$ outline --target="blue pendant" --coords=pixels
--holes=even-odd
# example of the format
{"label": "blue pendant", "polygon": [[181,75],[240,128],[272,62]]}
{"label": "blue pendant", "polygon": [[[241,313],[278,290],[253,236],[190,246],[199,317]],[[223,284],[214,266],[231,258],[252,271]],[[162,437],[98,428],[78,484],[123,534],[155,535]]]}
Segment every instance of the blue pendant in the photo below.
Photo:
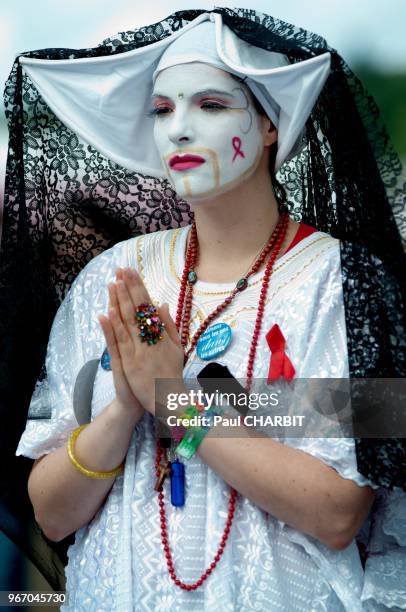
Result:
{"label": "blue pendant", "polygon": [[171,487],[171,502],[173,506],[180,507],[184,506],[185,502],[185,471],[184,464],[179,461],[180,460],[176,460],[171,463],[171,473],[170,477]]}
{"label": "blue pendant", "polygon": [[100,361],[102,369],[104,369],[106,371],[111,371],[110,355],[109,354],[107,347],[106,347],[103,353]]}
{"label": "blue pendant", "polygon": [[229,325],[223,322],[221,322],[210,326],[201,336],[198,341],[196,348],[198,356],[203,360],[209,360],[223,353],[227,349],[232,337],[232,331]]}

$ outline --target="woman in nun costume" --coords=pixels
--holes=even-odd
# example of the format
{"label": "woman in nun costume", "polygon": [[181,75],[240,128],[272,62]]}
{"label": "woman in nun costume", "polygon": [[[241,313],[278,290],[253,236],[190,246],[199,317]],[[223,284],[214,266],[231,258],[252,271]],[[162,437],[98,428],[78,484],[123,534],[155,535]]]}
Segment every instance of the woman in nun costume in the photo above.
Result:
{"label": "woman in nun costume", "polygon": [[[155,433],[154,380],[170,378],[181,392],[209,363],[218,362],[250,389],[264,379],[268,390],[288,390],[298,379],[401,379],[405,374],[403,199],[398,161],[379,122],[376,106],[341,58],[320,37],[249,9],[179,12],[154,25],[107,40],[99,48],[77,51],[59,49],[28,53],[18,57],[5,92],[10,134],[4,221],[2,278],[6,364],[3,368],[2,407],[8,435],[4,455],[15,488],[7,481],[2,511],[6,530],[17,542],[22,534],[13,496],[25,464],[20,456],[36,460],[27,487],[47,547],[76,533],[67,555],[65,610],[317,610],[338,611],[406,609],[405,445],[400,429],[384,438],[321,435],[290,437],[252,436],[243,422],[234,436],[190,438],[177,428],[172,429],[170,446]],[[43,570],[56,586],[58,569],[49,562]],[[92,388],[82,382],[93,363]],[[30,404],[25,432],[20,409]],[[14,463],[8,451],[21,435]],[[184,490],[173,492],[184,474]],[[204,410],[197,403],[188,416]]]}

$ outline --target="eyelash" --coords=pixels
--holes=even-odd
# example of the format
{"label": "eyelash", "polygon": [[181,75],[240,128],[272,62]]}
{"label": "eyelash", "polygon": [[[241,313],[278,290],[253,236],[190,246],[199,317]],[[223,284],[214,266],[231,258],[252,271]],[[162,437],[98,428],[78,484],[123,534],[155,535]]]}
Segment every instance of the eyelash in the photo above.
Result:
{"label": "eyelash", "polygon": [[[200,107],[208,112],[215,112],[228,109],[229,108],[219,103],[213,102],[203,102]],[[168,112],[172,110],[170,107],[158,107],[150,110],[147,114],[150,117],[155,117],[164,115],[168,114]]]}
{"label": "eyelash", "polygon": [[221,104],[214,102],[203,102],[200,108],[204,108],[209,111],[216,111],[225,110],[229,107],[227,107]]}
{"label": "eyelash", "polygon": [[147,116],[152,117],[154,117],[160,115],[167,114],[167,111],[171,110],[171,109],[167,107],[162,107],[164,108],[154,108],[148,111]]}

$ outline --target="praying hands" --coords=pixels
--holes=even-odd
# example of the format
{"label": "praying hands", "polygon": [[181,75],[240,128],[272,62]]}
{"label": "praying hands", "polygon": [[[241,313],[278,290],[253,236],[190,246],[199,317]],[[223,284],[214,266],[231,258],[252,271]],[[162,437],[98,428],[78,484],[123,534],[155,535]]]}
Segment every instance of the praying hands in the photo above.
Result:
{"label": "praying hands", "polygon": [[169,313],[168,303],[160,306],[158,326],[161,321],[164,326],[161,341],[156,333],[156,343],[152,344],[142,341],[140,325],[136,315],[140,304],[151,304],[151,299],[137,271],[127,268],[117,270],[115,283],[109,283],[109,304],[107,316],[99,315],[99,321],[103,330],[110,356],[114,382],[118,400],[125,406],[132,406],[136,400],[148,411],[155,414],[155,378],[182,380],[184,353],[175,324]]}

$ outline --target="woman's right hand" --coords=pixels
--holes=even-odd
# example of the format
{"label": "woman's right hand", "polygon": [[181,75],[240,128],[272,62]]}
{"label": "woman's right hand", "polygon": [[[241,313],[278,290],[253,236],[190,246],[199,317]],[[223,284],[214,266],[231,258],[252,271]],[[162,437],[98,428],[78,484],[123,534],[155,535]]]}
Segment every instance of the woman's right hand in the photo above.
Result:
{"label": "woman's right hand", "polygon": [[[121,360],[112,346],[109,346],[108,338],[109,336],[108,332],[109,320],[103,315],[99,315],[98,319],[104,333],[110,357],[110,362],[113,375],[113,379],[116,392],[116,397],[115,404],[117,409],[127,411],[133,411],[137,422],[141,419],[144,413],[144,409],[132,391],[122,367]],[[111,307],[118,308],[117,298],[115,292],[109,291],[109,310]],[[123,270],[117,270],[116,277],[117,280],[123,280]]]}

